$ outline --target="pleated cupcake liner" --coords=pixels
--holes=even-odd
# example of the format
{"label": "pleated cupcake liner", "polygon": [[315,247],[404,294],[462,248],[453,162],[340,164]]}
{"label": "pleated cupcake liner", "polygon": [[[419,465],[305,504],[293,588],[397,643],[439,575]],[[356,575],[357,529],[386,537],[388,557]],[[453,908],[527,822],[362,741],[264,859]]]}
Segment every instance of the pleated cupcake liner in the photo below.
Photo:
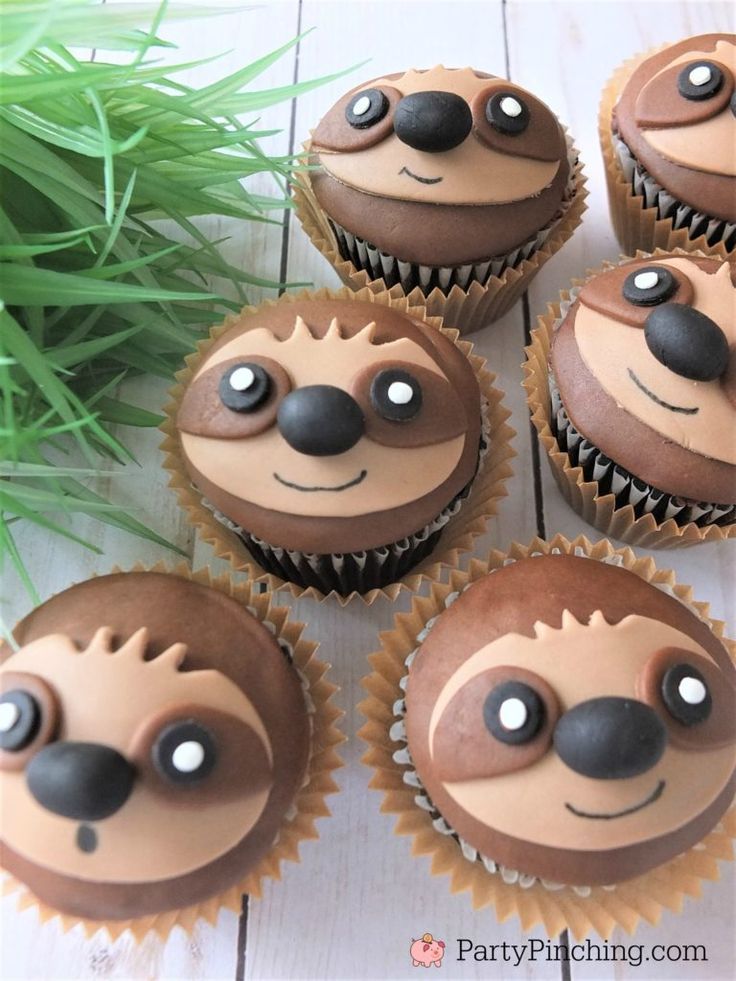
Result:
{"label": "pleated cupcake liner", "polygon": [[[367,288],[377,294],[388,290],[393,297],[406,297],[412,303],[424,305],[428,315],[441,317],[446,327],[456,328],[462,336],[479,330],[503,316],[520,298],[538,271],[569,239],[581,221],[587,195],[583,170],[578,151],[565,130],[571,172],[560,214],[533,238],[505,255],[455,267],[433,267],[404,262],[384,253],[343,228],[328,217],[314,196],[308,168],[298,173],[292,186],[292,195],[297,216],[311,242],[332,266],[342,281],[353,290]],[[308,160],[311,144],[306,141],[304,163]]]}
{"label": "pleated cupcake liner", "polygon": [[611,218],[620,246],[625,253],[632,255],[639,249],[650,252],[656,249],[698,251],[723,258],[732,257],[736,249],[736,225],[707,215],[679,201],[659,185],[637,160],[621,138],[612,129],[612,112],[625,85],[641,63],[668,45],[664,45],[639,55],[623,63],[614,73],[604,88],[599,109],[598,129],[606,179]]}
{"label": "pleated cupcake liner", "polygon": [[151,933],[163,941],[177,926],[190,935],[201,920],[214,926],[221,909],[240,912],[243,895],[260,899],[265,881],[281,879],[283,861],[300,862],[299,849],[303,841],[318,839],[315,820],[331,815],[325,798],[339,790],[331,772],[343,765],[336,748],[345,738],[335,724],[343,713],[331,701],[338,688],[324,678],[330,666],[315,657],[318,644],[302,637],[306,625],[290,619],[290,612],[285,606],[277,606],[273,595],[250,582],[234,582],[227,573],[213,578],[208,568],[193,572],[185,562],[172,568],[161,562],[151,567],[138,564],[128,571],[161,573],[177,576],[217,590],[234,599],[264,625],[274,637],[299,676],[311,725],[310,755],[304,781],[275,838],[271,849],[253,870],[235,885],[198,904],[129,920],[91,920],[62,913],[40,900],[26,885],[3,871],[2,894],[14,896],[18,910],[35,909],[42,924],[57,919],[64,933],[80,925],[87,938],[99,935],[113,941],[128,930],[139,944]]}
{"label": "pleated cupcake liner", "polygon": [[[648,548],[675,548],[736,537],[736,506],[686,500],[649,485],[606,456],[574,427],[562,405],[555,381],[550,376],[549,358],[554,332],[564,319],[586,281],[614,267],[616,263],[604,262],[602,266],[587,273],[585,280],[574,280],[570,289],[562,291],[557,303],[548,305],[546,314],[538,316],[538,326],[532,332],[524,369],[524,382],[531,419],[548,459],[552,473],[564,498],[583,519],[605,534],[630,544]],[[669,254],[706,257],[703,253],[674,248],[635,253],[634,258],[656,258]]]}
{"label": "pleated cupcake liner", "polygon": [[713,524],[726,526],[736,521],[736,505],[722,505],[713,503],[688,501],[653,487],[615,463],[579,432],[572,423],[562,402],[554,377],[550,373],[549,382],[551,409],[550,427],[562,452],[566,452],[573,467],[580,467],[586,480],[597,483],[599,495],[612,494],[616,497],[616,507],[620,508],[631,505],[637,518],[649,513],[660,523],[673,519],[681,527],[691,523],[704,527]]}
{"label": "pleated cupcake liner", "polygon": [[674,230],[685,229],[690,240],[704,237],[708,245],[712,247],[722,242],[727,252],[732,252],[736,247],[736,223],[710,216],[680,201],[662,187],[636,159],[630,149],[620,137],[613,133],[612,138],[614,151],[625,179],[630,183],[632,195],[642,197],[646,208],[657,208],[657,218],[670,221]]}
{"label": "pleated cupcake liner", "polygon": [[[506,491],[506,482],[513,472],[509,461],[516,455],[510,443],[516,432],[506,423],[512,413],[503,405],[503,393],[494,387],[495,376],[487,370],[485,360],[472,352],[472,344],[459,338],[458,331],[443,327],[441,318],[428,316],[423,301],[418,304],[388,291],[374,292],[366,288],[356,291],[344,288],[283,294],[279,299],[266,301],[262,306],[291,304],[309,299],[355,300],[389,306],[442,332],[470,361],[481,389],[483,421],[480,460],[474,480],[429,525],[400,542],[358,553],[336,556],[312,555],[280,548],[253,536],[216,510],[193,484],[186,471],[176,426],[176,415],[182,395],[212,344],[228,329],[257,312],[257,307],[244,307],[240,314],[228,316],[185,362],[185,366],[177,375],[161,429],[165,436],[162,446],[165,454],[164,465],[180,504],[200,537],[236,570],[246,572],[253,581],[266,583],[270,590],[288,589],[295,598],[306,595],[323,602],[329,596],[342,606],[358,598],[370,606],[380,595],[393,602],[402,590],[417,591],[423,582],[441,578],[445,569],[457,566],[462,553],[471,550],[474,537],[484,533]],[[359,592],[368,578],[380,572],[399,574],[397,579]],[[306,586],[290,581],[295,572]]]}
{"label": "pleated cupcake liner", "polygon": [[384,792],[382,810],[398,815],[394,833],[413,836],[412,854],[432,856],[432,875],[449,875],[451,892],[469,891],[473,909],[493,906],[500,923],[517,916],[524,931],[541,926],[551,938],[568,928],[578,941],[593,932],[607,939],[617,925],[632,935],[642,920],[656,925],[665,909],[680,912],[685,896],[699,896],[701,879],[718,880],[718,862],[733,860],[732,838],[736,837],[736,810],[732,808],[700,842],[670,861],[633,879],[606,886],[573,886],[547,880],[506,867],[484,855],[454,831],[431,800],[416,771],[407,746],[404,719],[408,668],[440,615],[475,581],[521,559],[550,554],[574,555],[623,567],[685,604],[726,645],[732,657],[736,656],[736,645],[724,637],[724,624],[709,617],[709,605],[693,599],[691,587],[676,583],[673,571],[657,569],[651,560],[637,557],[630,548],[615,549],[606,539],[593,544],[582,535],[570,541],[558,534],[550,542],[535,538],[527,547],[514,542],[508,553],[493,551],[487,560],[472,559],[468,571],[453,570],[448,583],[434,584],[427,597],[415,597],[410,612],[395,615],[394,629],[381,635],[382,650],[368,658],[373,671],[361,682],[369,697],[358,706],[367,720],[358,735],[370,746],[363,761],[375,771],[370,786]]}

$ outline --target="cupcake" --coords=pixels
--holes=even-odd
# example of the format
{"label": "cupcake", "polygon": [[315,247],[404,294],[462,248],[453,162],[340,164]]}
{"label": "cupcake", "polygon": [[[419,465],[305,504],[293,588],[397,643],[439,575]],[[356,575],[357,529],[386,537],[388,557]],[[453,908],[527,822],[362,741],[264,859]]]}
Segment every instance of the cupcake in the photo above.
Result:
{"label": "cupcake", "polygon": [[600,131],[613,222],[623,250],[632,254],[638,249],[651,250],[656,247],[712,250],[723,256],[736,250],[736,135],[734,81],[736,70],[736,34],[710,34],[689,38],[629,62],[619,69],[605,90],[600,112]]}
{"label": "cupcake", "polygon": [[602,531],[641,545],[675,545],[727,537],[736,529],[736,443],[727,437],[736,424],[736,329],[734,323],[736,270],[730,262],[686,253],[658,253],[604,268],[570,291],[540,324],[529,351],[527,387],[533,418],[562,491],[576,510]]}
{"label": "cupcake", "polygon": [[[384,638],[384,651],[372,659],[376,672],[366,685],[377,695],[364,706],[370,718],[391,726],[381,739],[377,724],[367,728],[378,785],[390,790],[386,808],[402,813],[402,828],[417,834],[417,850],[434,854],[434,868],[453,872],[453,889],[471,886],[478,904],[493,902],[501,912],[518,912],[526,928],[540,918],[551,934],[568,925],[580,936],[593,927],[606,936],[617,922],[630,928],[640,910],[678,904],[677,892],[692,891],[688,881],[707,856],[722,854],[723,821],[736,789],[736,670],[723,643],[695,608],[674,595],[671,575],[647,583],[631,551],[615,554],[608,544],[558,540],[474,563],[469,574],[453,573],[449,587],[438,587]],[[395,697],[390,716],[376,708]],[[383,693],[375,674],[392,681]]]}
{"label": "cupcake", "polygon": [[301,626],[287,623],[284,610],[272,609],[268,595],[251,596],[251,588],[191,579],[183,569],[177,574],[159,571],[119,573],[88,580],[55,596],[24,618],[14,630],[15,647],[0,650],[0,780],[2,784],[2,866],[46,913],[63,913],[69,925],[83,921],[90,932],[105,925],[116,935],[128,926],[140,936],[150,929],[163,933],[175,923],[191,927],[201,914],[213,921],[221,905],[239,908],[242,891],[259,891],[260,878],[277,870],[281,858],[295,856],[298,840],[313,835],[313,816],[325,812],[322,796],[335,788],[326,771],[336,766],[330,746],[339,739],[330,725],[337,713],[326,705],[331,689],[319,680],[324,670],[312,661],[314,646],[299,640]]}
{"label": "cupcake", "polygon": [[315,128],[308,150],[313,170],[304,173],[296,194],[297,209],[308,234],[349,285],[384,289],[393,287],[428,298],[431,314],[444,315],[447,323],[467,333],[498,317],[526,288],[539,267],[565,242],[578,222],[582,208],[582,180],[574,151],[556,117],[542,101],[513,83],[468,68],[452,70],[439,66],[427,71],[412,70],[375,79],[357,87],[340,99]]}
{"label": "cupcake", "polygon": [[234,553],[236,564],[257,562],[256,572],[323,593],[365,593],[395,583],[431,554],[444,528],[463,509],[476,475],[483,490],[474,501],[487,511],[500,492],[495,484],[510,453],[498,399],[477,359],[472,362],[450,334],[423,319],[423,310],[385,302],[359,300],[346,290],[341,294],[302,294],[247,310],[227,321],[199,351],[182,376],[171,414],[170,469],[188,474],[178,487],[195,523],[221,521],[213,534],[221,552]]}

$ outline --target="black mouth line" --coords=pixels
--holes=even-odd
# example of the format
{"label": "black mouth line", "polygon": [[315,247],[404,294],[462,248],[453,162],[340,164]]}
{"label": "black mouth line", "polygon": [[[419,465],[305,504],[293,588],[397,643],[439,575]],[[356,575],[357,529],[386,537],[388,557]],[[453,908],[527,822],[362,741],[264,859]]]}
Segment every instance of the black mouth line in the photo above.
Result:
{"label": "black mouth line", "polygon": [[618,812],[610,813],[592,813],[581,811],[569,803],[565,803],[565,807],[575,815],[586,819],[608,820],[626,816],[634,813],[652,804],[658,800],[662,793],[665,787],[665,781],[661,779],[651,794],[643,801],[633,806]]}
{"label": "black mouth line", "polygon": [[76,837],[76,843],[81,852],[92,853],[97,849],[98,843],[98,838],[96,830],[92,827],[86,824],[80,824],[77,830]]}
{"label": "black mouth line", "polygon": [[661,399],[644,385],[638,378],[630,367],[628,371],[629,376],[639,389],[653,401],[660,406],[674,412],[690,415],[695,414],[699,412],[699,407],[692,407],[692,408],[676,406],[669,403]]}
{"label": "black mouth line", "polygon": [[405,174],[417,181],[424,184],[431,185],[436,184],[442,181],[444,177],[428,178],[422,177],[415,174],[406,167],[405,166],[399,171],[399,175]]}
{"label": "black mouth line", "polygon": [[367,470],[362,470],[358,476],[352,480],[344,484],[336,486],[304,486],[284,479],[274,472],[273,477],[284,486],[304,492],[318,492],[322,491],[339,492],[357,485],[362,482],[367,475]]}

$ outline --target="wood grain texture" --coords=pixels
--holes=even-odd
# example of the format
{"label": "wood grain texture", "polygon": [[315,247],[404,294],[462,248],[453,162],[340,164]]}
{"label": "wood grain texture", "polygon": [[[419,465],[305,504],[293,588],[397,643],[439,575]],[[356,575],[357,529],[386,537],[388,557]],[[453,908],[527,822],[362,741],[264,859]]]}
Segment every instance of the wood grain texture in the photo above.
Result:
{"label": "wood grain texture", "polygon": [[[682,916],[666,915],[659,928],[642,928],[633,939],[616,937],[621,943],[706,943],[709,962],[694,964],[575,963],[565,970],[557,962],[455,962],[458,937],[484,944],[521,944],[528,940],[514,921],[499,925],[490,910],[472,913],[467,896],[451,896],[445,879],[430,877],[427,859],[412,859],[408,840],[393,835],[393,818],[379,812],[380,794],[368,789],[370,773],[359,761],[364,749],[355,737],[366,654],[376,648],[377,635],[410,600],[340,607],[284,597],[297,619],[308,621],[308,637],[321,641],[321,656],[332,664],[349,741],[342,751],[347,766],[336,775],[342,792],[331,800],[332,818],[319,822],[320,840],[302,845],[300,864],[285,867],[282,881],[268,883],[262,900],[249,903],[245,950],[238,950],[238,916],[223,912],[216,928],[201,924],[191,938],[178,931],[164,944],[151,939],[137,949],[129,940],[84,942],[77,931],[63,937],[53,924],[40,929],[31,910],[17,915],[8,899],[2,902],[4,940],[0,968],[2,978],[235,978],[238,964],[251,979],[356,979],[420,977],[407,956],[410,940],[428,930],[448,943],[440,978],[600,979],[637,977],[643,979],[725,978],[733,975],[732,924],[734,880],[730,870],[720,884],[706,884],[702,901],[688,901]],[[514,473],[499,515],[476,546],[476,553],[534,537],[543,521],[547,533],[599,535],[581,522],[562,500],[544,462],[538,474],[521,382],[525,330],[571,277],[619,253],[608,219],[596,133],[596,109],[601,88],[617,64],[634,53],[664,41],[709,30],[733,30],[733,9],[721,3],[594,2],[556,3],[501,1],[283,0],[225,18],[174,27],[185,58],[232,47],[223,66],[233,68],[294,36],[298,27],[318,29],[263,79],[264,86],[334,72],[369,57],[372,61],[350,77],[303,96],[295,107],[278,106],[262,114],[267,127],[284,130],[269,146],[280,153],[298,148],[310,129],[348,86],[364,78],[409,67],[471,65],[504,75],[507,61],[511,78],[539,94],[569,127],[585,160],[590,199],[583,226],[539,274],[527,298],[491,329],[472,339],[498,376],[516,431]],[[278,277],[284,259],[287,279],[337,287],[339,281],[292,220],[284,243],[281,228],[210,222],[202,226],[213,239],[229,233],[228,258],[266,276]],[[43,597],[97,571],[165,557],[164,551],[78,521],[74,530],[93,535],[106,554],[100,558],[43,535],[25,532],[20,542],[31,551],[31,570]],[[139,507],[138,515],[191,554],[194,564],[225,568],[206,547],[192,541],[159,468],[158,434],[140,431],[133,438],[142,471],[114,481],[114,494]],[[653,556],[659,564],[670,567],[736,631],[736,570],[733,543]],[[16,583],[4,584],[4,615],[11,621],[28,607]],[[137,380],[134,393],[150,408],[160,408],[164,386]],[[207,81],[223,68],[202,67],[189,80]]]}

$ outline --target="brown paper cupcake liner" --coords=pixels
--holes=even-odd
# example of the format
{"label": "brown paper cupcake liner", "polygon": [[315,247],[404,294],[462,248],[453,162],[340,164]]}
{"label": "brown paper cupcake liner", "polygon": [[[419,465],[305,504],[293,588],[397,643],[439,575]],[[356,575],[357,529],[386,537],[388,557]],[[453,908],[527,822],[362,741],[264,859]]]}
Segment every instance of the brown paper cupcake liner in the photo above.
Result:
{"label": "brown paper cupcake liner", "polygon": [[486,561],[472,559],[467,571],[453,570],[447,583],[433,583],[428,596],[413,598],[411,612],[396,614],[394,629],[381,635],[382,649],[369,657],[372,673],[362,681],[368,697],[358,706],[367,720],[358,734],[370,745],[363,761],[375,771],[370,786],[383,792],[382,811],[398,815],[394,833],[413,836],[413,855],[430,855],[432,875],[449,875],[451,892],[469,891],[473,909],[492,906],[500,923],[517,916],[523,931],[542,927],[551,938],[568,928],[577,941],[594,932],[607,939],[617,925],[632,935],[641,921],[656,925],[665,909],[680,912],[686,896],[699,897],[702,881],[719,879],[718,861],[733,860],[732,838],[736,837],[736,808],[728,812],[717,826],[695,846],[664,865],[613,887],[571,887],[548,883],[505,869],[482,857],[437,820],[437,814],[421,803],[421,784],[407,759],[398,726],[408,659],[421,642],[434,621],[471,583],[518,559],[551,554],[568,554],[619,565],[678,599],[707,624],[735,657],[736,645],[724,638],[724,623],[709,618],[707,604],[693,600],[691,587],[677,584],[672,571],[657,569],[650,558],[638,558],[630,548],[616,549],[605,539],[593,544],[582,535],[571,541],[558,534],[549,542],[536,538],[526,547],[515,542],[507,553],[494,550]]}
{"label": "brown paper cupcake liner", "polygon": [[302,637],[305,625],[289,619],[289,609],[274,605],[274,599],[269,592],[262,592],[250,582],[233,582],[228,575],[212,576],[207,568],[192,572],[184,562],[171,569],[162,562],[149,568],[137,563],[129,572],[148,571],[175,575],[221,591],[245,607],[273,633],[300,676],[312,722],[312,745],[305,779],[270,851],[253,870],[237,884],[203,902],[181,909],[129,920],[98,921],[76,917],[59,912],[38,899],[25,885],[7,873],[3,873],[2,893],[15,895],[17,910],[35,908],[42,924],[57,919],[64,933],[81,924],[87,939],[100,932],[113,941],[129,929],[138,944],[150,933],[164,940],[176,926],[190,934],[201,919],[214,926],[221,909],[240,912],[243,894],[260,899],[266,879],[281,879],[281,866],[284,861],[298,862],[300,843],[320,837],[315,825],[315,819],[331,815],[325,798],[339,789],[331,773],[343,764],[334,748],[345,739],[335,725],[342,713],[330,701],[337,688],[324,678],[329,666],[315,657],[318,644]]}
{"label": "brown paper cupcake liner", "polygon": [[633,255],[638,248],[650,252],[658,248],[668,252],[678,248],[688,251],[698,251],[725,258],[736,252],[736,226],[703,214],[678,201],[658,184],[635,159],[628,148],[611,130],[612,111],[627,81],[642,62],[667,45],[634,57],[619,67],[604,88],[599,109],[598,130],[606,177],[611,218],[617,238],[624,252]]}
{"label": "brown paper cupcake liner", "polygon": [[[451,339],[469,359],[477,376],[485,406],[484,429],[488,443],[468,495],[447,505],[454,513],[437,518],[443,526],[436,546],[421,544],[435,529],[419,532],[417,544],[391,543],[399,549],[379,556],[380,550],[370,550],[370,561],[399,562],[402,551],[411,547],[426,547],[430,553],[396,582],[361,593],[354,591],[344,595],[335,591],[327,592],[316,585],[302,587],[263,567],[232,524],[220,519],[192,484],[180,455],[175,420],[178,404],[201,358],[220,335],[242,317],[255,312],[257,307],[245,307],[238,317],[231,316],[212,331],[209,339],[200,343],[197,352],[186,359],[185,367],[177,374],[171,402],[166,408],[166,419],[161,428],[165,435],[162,447],[165,453],[164,467],[170,474],[170,484],[201,539],[211,545],[218,556],[230,562],[234,569],[246,572],[253,581],[266,583],[271,590],[289,589],[294,597],[306,595],[321,601],[330,595],[342,606],[359,596],[369,606],[381,595],[394,601],[403,588],[415,592],[423,582],[441,577],[443,569],[457,566],[460,554],[471,550],[473,539],[484,532],[500,501],[506,494],[505,483],[513,472],[509,462],[515,454],[510,442],[515,433],[507,423],[510,413],[503,404],[503,393],[494,387],[495,376],[486,369],[484,359],[472,353],[472,344],[458,338],[458,331],[444,328],[440,318],[427,317],[425,305],[387,291],[374,292],[367,288],[356,291],[344,288],[335,291],[326,289],[285,294],[276,301],[266,301],[267,305],[294,303],[306,299],[352,299],[389,306],[420,320],[424,319]],[[310,570],[309,558],[281,549],[282,573],[291,572],[288,562],[300,563],[304,557]]]}
{"label": "brown paper cupcake liner", "polygon": [[[555,326],[565,315],[585,281],[615,266],[607,262],[581,280],[574,280],[571,289],[562,291],[558,303],[548,305],[547,314],[538,316],[538,326],[532,333],[524,369],[524,385],[532,421],[548,457],[553,475],[564,498],[581,517],[600,531],[626,543],[648,548],[675,548],[736,537],[736,509],[707,503],[686,502],[651,487],[611,461],[575,430],[557,396],[554,381],[550,382],[549,355]],[[636,252],[635,258],[657,257],[666,251],[685,254],[681,249],[657,250],[652,253]]]}
{"label": "brown paper cupcake liner", "polygon": [[[348,287],[356,291],[366,288],[377,294],[388,291],[392,297],[406,297],[410,303],[425,306],[428,315],[442,317],[445,326],[455,328],[463,335],[477,331],[503,316],[528,288],[535,274],[568,240],[581,221],[587,194],[582,164],[571,140],[567,135],[568,153],[572,167],[571,192],[562,215],[540,233],[539,240],[531,243],[532,252],[523,245],[507,258],[514,260],[514,265],[489,262],[487,271],[484,263],[443,270],[426,267],[414,267],[373,250],[375,256],[367,253],[367,244],[363,243],[368,270],[341,255],[338,232],[314,197],[308,169],[298,174],[291,190],[296,212],[306,234]],[[358,243],[354,238],[353,257],[363,264]],[[307,141],[303,146],[307,156],[311,145]],[[345,241],[346,254],[350,254],[350,245]]]}

